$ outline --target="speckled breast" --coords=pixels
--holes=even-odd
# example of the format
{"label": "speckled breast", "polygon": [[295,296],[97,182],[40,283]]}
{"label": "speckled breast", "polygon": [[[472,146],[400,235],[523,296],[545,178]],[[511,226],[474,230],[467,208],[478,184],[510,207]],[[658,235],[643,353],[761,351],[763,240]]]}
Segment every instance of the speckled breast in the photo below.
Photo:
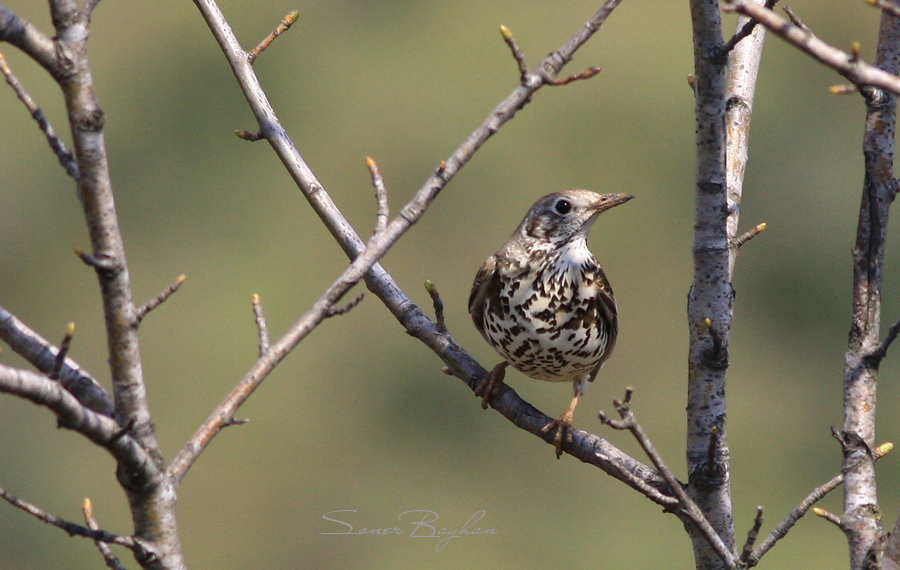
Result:
{"label": "speckled breast", "polygon": [[609,323],[603,317],[599,298],[599,279],[605,281],[596,263],[585,261],[575,266],[559,259],[538,268],[526,267],[513,271],[500,269],[500,293],[492,303],[492,307],[484,312],[484,329],[489,342],[513,367],[532,378],[554,382],[574,381],[583,379],[591,374],[604,355],[607,345]]}

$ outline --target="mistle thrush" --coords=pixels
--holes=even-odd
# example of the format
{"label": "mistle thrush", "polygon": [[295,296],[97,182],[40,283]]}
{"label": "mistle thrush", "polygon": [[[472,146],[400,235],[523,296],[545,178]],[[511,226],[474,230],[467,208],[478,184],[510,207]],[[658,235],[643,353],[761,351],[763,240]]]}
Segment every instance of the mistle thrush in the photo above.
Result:
{"label": "mistle thrush", "polygon": [[545,434],[555,428],[554,439],[557,457],[561,456],[563,440],[570,441],[574,409],[587,387],[613,352],[618,332],[617,310],[613,292],[600,265],[588,247],[586,239],[590,228],[600,213],[630,200],[633,196],[622,194],[599,194],[584,190],[569,190],[547,195],[535,203],[505,245],[485,261],[474,281],[469,301],[469,311],[477,328],[492,347],[505,359],[484,378],[476,391],[482,398],[485,409],[495,387],[504,380],[506,366],[510,364],[525,375],[548,382],[573,382],[574,396],[567,410],[556,420],[544,427]]}

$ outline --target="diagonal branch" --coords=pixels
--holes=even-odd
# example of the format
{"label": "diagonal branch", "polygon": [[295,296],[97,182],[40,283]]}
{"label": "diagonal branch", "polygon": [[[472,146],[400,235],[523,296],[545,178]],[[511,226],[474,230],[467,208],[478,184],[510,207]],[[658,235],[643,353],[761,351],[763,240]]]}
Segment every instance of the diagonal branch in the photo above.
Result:
{"label": "diagonal branch", "polygon": [[[267,139],[318,215],[344,250],[356,263],[364,250],[373,255],[392,243],[413,223],[419,219],[427,207],[459,170],[492,135],[529,101],[540,87],[554,81],[562,68],[582,45],[598,30],[621,0],[608,0],[580,30],[561,47],[552,53],[517,87],[434,173],[384,232],[374,237],[367,248],[311,171],[283,129],[240,45],[217,5],[210,0],[194,0],[222,49],[259,124],[259,134]],[[365,276],[367,287],[379,297],[410,334],[429,346],[447,365],[448,369],[473,389],[486,371],[456,344],[450,336],[442,333],[402,291],[377,262]],[[622,471],[630,471],[659,489],[665,485],[654,471],[631,458],[604,440],[576,430],[574,440],[567,451],[585,462],[596,465],[625,481]],[[541,429],[550,419],[523,401],[506,386],[494,395],[491,404],[517,426],[543,438]],[[199,453],[188,443],[170,467],[170,471],[180,479]],[[211,437],[213,433],[201,434],[202,429],[191,439]]]}
{"label": "diagonal branch", "polygon": [[[125,570],[118,558],[113,554],[107,542],[95,539],[95,544],[103,557],[107,566],[113,570]],[[93,515],[93,508],[90,499],[85,498],[83,502],[82,509],[86,524],[89,529],[96,532],[100,530],[99,525]]]}
{"label": "diagonal branch", "polygon": [[101,542],[123,546],[132,550],[141,550],[141,545],[134,537],[117,535],[101,530],[92,529],[67,521],[32,504],[10,494],[4,489],[0,487],[0,497],[12,505],[50,525],[55,526],[65,531],[71,536],[82,536]]}
{"label": "diagonal branch", "polygon": [[0,71],[5,77],[7,82],[14,91],[19,99],[25,106],[44,134],[52,150],[69,176],[77,181],[80,177],[78,167],[72,155],[57,134],[41,110],[12,71],[2,53],[0,53]]}
{"label": "diagonal branch", "polygon": [[23,370],[0,364],[0,393],[6,393],[24,398],[40,406],[50,409],[57,417],[59,426],[76,431],[110,452],[120,465],[134,472],[139,484],[144,484],[160,474],[151,455],[137,443],[130,433],[124,433],[120,425],[112,418],[93,411],[83,405],[57,382],[27,370]]}
{"label": "diagonal branch", "polygon": [[[762,543],[741,559],[747,564],[747,568],[755,567],[763,556],[781,539],[785,537],[792,527],[820,500],[843,483],[844,475],[838,474],[827,482],[812,490],[789,514],[786,518],[773,529]],[[877,447],[874,451],[874,459],[877,461],[892,451],[893,443],[886,443]]]}
{"label": "diagonal branch", "polygon": [[730,0],[726,5],[729,9],[754,19],[775,34],[823,64],[831,68],[857,86],[870,86],[880,88],[895,94],[900,94],[900,77],[892,73],[880,69],[828,44],[815,36],[810,32],[778,16],[775,12],[748,0]]}
{"label": "diagonal branch", "polygon": [[[0,305],[0,340],[4,341],[14,351],[44,374],[50,374],[56,364],[59,350]],[[89,409],[110,417],[114,414],[114,404],[112,398],[95,379],[70,358],[66,358],[60,371],[58,379],[62,386]]]}
{"label": "diagonal branch", "polygon": [[0,41],[7,42],[17,47],[36,61],[56,78],[71,68],[71,62],[65,54],[65,50],[59,49],[55,41],[41,32],[29,22],[19,17],[7,8],[0,6]]}
{"label": "diagonal branch", "polygon": [[722,540],[699,507],[685,490],[682,484],[668,467],[637,420],[630,407],[630,401],[633,392],[631,388],[626,388],[624,400],[614,400],[614,405],[622,420],[614,420],[607,417],[601,411],[600,418],[603,423],[617,430],[629,430],[656,467],[677,500],[678,508],[677,513],[696,527],[728,568],[736,569],[737,561],[735,555]]}

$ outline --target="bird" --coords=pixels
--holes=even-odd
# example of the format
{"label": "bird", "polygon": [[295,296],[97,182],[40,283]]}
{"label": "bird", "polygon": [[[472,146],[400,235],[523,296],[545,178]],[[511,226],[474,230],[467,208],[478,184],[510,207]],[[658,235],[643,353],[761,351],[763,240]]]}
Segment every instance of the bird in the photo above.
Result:
{"label": "bird", "polygon": [[563,441],[571,442],[574,411],[586,388],[613,353],[618,334],[618,314],[614,295],[603,269],[587,245],[588,232],[599,214],[634,198],[626,194],[600,194],[587,190],[574,189],[548,194],[535,202],[508,241],[484,262],[473,282],[468,308],[475,326],[486,340],[504,359],[479,381],[474,394],[482,397],[482,407],[486,409],[491,395],[504,380],[505,370],[509,365],[529,377],[548,382],[571,382],[575,393],[570,405],[560,417],[543,427],[543,434],[555,430],[553,437],[557,458],[561,457]]}

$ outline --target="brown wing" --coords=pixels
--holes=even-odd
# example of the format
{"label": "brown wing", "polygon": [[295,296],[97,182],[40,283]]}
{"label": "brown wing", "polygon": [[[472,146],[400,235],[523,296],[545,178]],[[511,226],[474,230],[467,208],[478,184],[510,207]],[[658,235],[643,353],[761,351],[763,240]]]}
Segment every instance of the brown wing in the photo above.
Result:
{"label": "brown wing", "polygon": [[618,328],[617,309],[615,299],[611,288],[601,269],[597,285],[599,293],[593,300],[591,309],[597,311],[598,317],[598,322],[605,322],[607,327],[607,344],[605,348],[603,356],[591,373],[588,379],[592,383],[603,364],[609,359],[614,350],[618,333]]}
{"label": "brown wing", "polygon": [[484,312],[490,296],[489,291],[495,291],[499,287],[498,278],[496,271],[497,265],[496,255],[491,255],[484,263],[478,272],[473,283],[468,305],[468,309],[476,327],[482,335],[486,338],[484,328]]}

